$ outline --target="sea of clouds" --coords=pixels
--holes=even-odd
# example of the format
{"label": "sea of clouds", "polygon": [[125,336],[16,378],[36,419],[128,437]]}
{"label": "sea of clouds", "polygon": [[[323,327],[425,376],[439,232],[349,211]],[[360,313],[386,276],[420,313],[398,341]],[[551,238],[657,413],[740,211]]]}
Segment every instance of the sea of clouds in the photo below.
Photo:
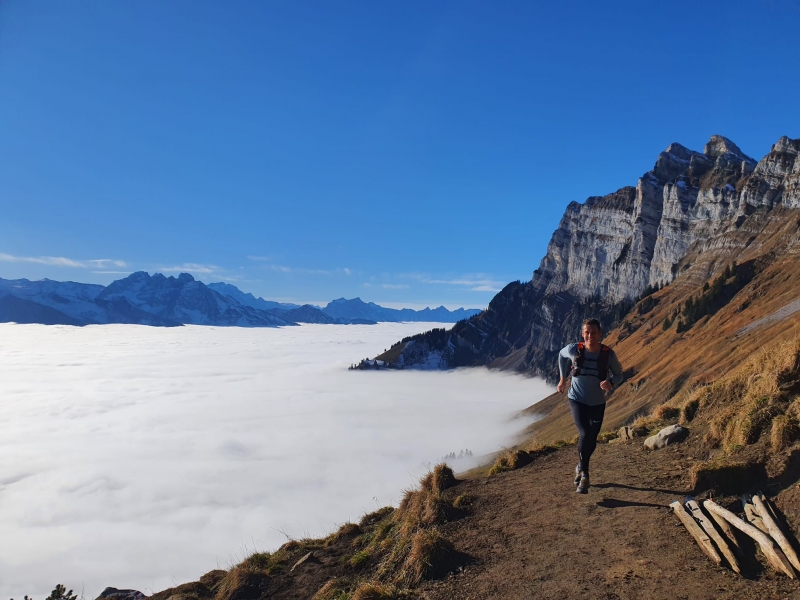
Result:
{"label": "sea of clouds", "polygon": [[[543,381],[479,369],[433,372],[347,371],[349,363],[377,354],[402,337],[438,325],[421,323],[387,323],[374,326],[311,325],[273,329],[195,327],[159,328],[125,325],[76,327],[0,324],[0,599],[21,599],[24,593],[41,600],[60,582],[93,599],[107,586],[138,589],[148,594],[191,580],[214,568],[227,568],[254,551],[274,550],[290,537],[321,536],[384,505],[395,504],[441,456],[469,448],[476,457],[502,449],[527,423],[513,415],[553,391]],[[456,470],[473,466],[465,461],[454,461]]]}

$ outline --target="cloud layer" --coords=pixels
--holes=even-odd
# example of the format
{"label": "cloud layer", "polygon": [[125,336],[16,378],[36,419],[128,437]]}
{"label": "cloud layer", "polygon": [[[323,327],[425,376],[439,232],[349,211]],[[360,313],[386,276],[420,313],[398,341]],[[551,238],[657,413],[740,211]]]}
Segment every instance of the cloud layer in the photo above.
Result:
{"label": "cloud layer", "polygon": [[189,327],[166,329],[118,325],[79,328],[0,324],[0,396],[5,404],[0,439],[0,598],[44,597],[58,581],[94,599],[105,586],[136,588],[149,593],[195,578],[216,567],[226,568],[254,550],[272,550],[285,541],[284,533],[294,537],[325,535],[343,522],[400,499],[402,492],[445,454],[468,448],[478,455],[497,450],[526,424],[509,418],[551,391],[543,382],[482,370],[447,372],[347,372],[347,364],[379,352],[398,339],[435,324],[386,324],[378,326],[307,326],[276,329]]}

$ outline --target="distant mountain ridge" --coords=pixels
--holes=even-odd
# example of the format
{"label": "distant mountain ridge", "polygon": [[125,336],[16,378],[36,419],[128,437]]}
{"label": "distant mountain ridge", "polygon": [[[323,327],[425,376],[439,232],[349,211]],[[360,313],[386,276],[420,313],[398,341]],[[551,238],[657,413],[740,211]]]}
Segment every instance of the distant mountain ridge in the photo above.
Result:
{"label": "distant mountain ridge", "polygon": [[482,312],[477,309],[467,309],[461,308],[451,311],[442,306],[432,309],[428,307],[422,310],[385,308],[372,302],[365,303],[359,297],[349,300],[341,298],[332,301],[321,310],[332,317],[372,319],[376,321],[397,322],[409,321],[414,322],[456,322]]}
{"label": "distant mountain ridge", "polygon": [[422,320],[452,322],[479,311],[448,311],[442,307],[420,311],[387,309],[373,303],[365,304],[360,299],[332,301],[328,306],[334,305],[333,314],[314,306],[273,302],[255,297],[228,283],[204,284],[185,272],[177,277],[137,272],[106,286],[49,280],[31,281],[26,279],[10,280],[0,279],[0,322],[78,325],[121,323],[155,326],[177,326],[185,324],[222,326],[263,327],[291,326],[300,323],[339,324],[374,324],[379,321]]}

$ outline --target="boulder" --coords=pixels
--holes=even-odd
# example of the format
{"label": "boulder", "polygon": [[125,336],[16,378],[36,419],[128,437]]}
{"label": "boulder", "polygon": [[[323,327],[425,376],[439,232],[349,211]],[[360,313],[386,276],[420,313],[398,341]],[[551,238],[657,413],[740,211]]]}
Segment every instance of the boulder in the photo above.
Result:
{"label": "boulder", "polygon": [[643,427],[635,427],[625,426],[619,429],[618,435],[618,439],[624,441],[628,441],[634,438],[639,437],[643,437],[647,434],[648,430]]}
{"label": "boulder", "polygon": [[140,591],[129,589],[118,589],[111,587],[106,587],[96,600],[104,599],[111,600],[144,600],[147,596]]}
{"label": "boulder", "polygon": [[656,434],[646,439],[644,443],[644,447],[650,450],[655,450],[663,448],[671,444],[677,443],[686,439],[689,434],[689,430],[679,425],[673,425],[663,429]]}

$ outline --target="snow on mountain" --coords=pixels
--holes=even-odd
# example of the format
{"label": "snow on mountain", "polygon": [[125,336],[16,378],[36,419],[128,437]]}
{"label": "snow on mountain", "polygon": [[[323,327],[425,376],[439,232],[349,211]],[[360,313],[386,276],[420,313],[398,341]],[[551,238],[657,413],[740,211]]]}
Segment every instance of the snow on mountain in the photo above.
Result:
{"label": "snow on mountain", "polygon": [[250,306],[257,309],[270,311],[275,309],[280,310],[291,310],[300,308],[301,306],[297,304],[287,303],[282,303],[266,300],[260,297],[256,298],[253,294],[244,292],[232,284],[222,282],[208,283],[207,287],[217,292],[223,296],[231,297],[241,304],[246,306]]}
{"label": "snow on mountain", "polygon": [[98,296],[98,300],[125,300],[134,306],[163,319],[184,324],[253,327],[294,325],[294,323],[262,310],[241,304],[232,296],[224,296],[195,279],[189,273],[181,273],[177,278],[157,273],[152,276],[145,272],[136,272],[125,278],[114,282],[104,289]]}
{"label": "snow on mountain", "polygon": [[358,319],[366,319],[375,321],[392,322],[414,321],[425,322],[455,322],[482,312],[477,309],[468,309],[460,308],[454,311],[450,311],[443,306],[438,307],[434,309],[426,308],[422,310],[386,308],[372,302],[367,303],[358,298],[348,300],[343,297],[332,301],[321,310],[325,313],[335,318]]}

